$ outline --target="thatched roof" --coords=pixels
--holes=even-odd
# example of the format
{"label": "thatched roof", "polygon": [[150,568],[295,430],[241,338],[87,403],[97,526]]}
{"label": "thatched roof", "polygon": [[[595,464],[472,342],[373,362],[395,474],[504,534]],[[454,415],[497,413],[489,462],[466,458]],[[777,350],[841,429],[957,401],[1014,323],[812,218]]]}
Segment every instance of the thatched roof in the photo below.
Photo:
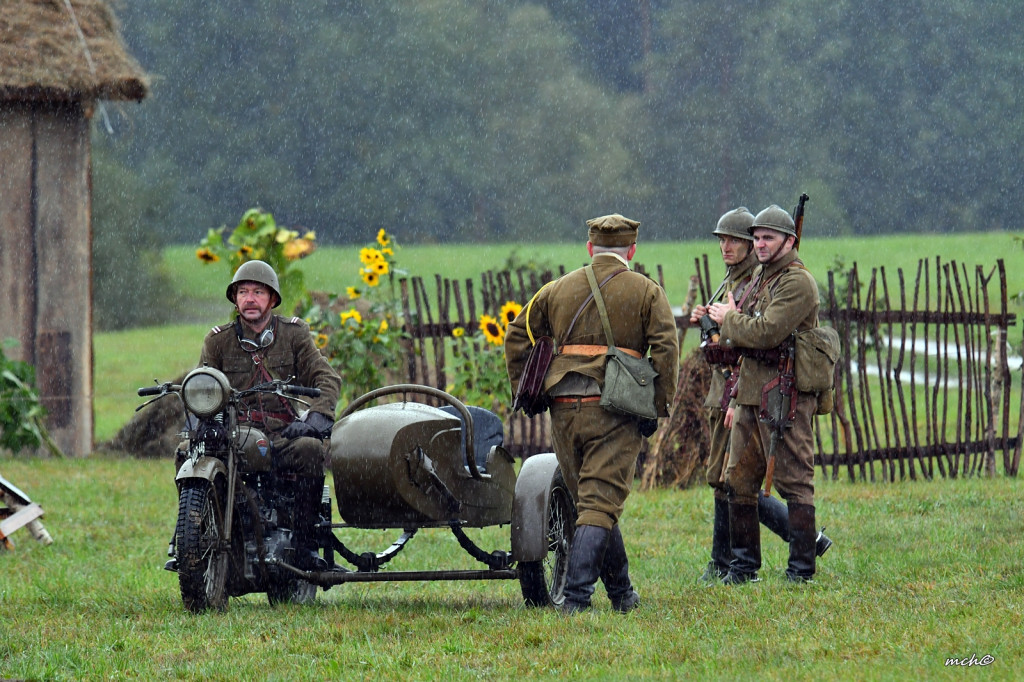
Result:
{"label": "thatched roof", "polygon": [[[148,85],[144,71],[126,50],[121,40],[117,21],[105,0],[71,0],[73,15],[68,10],[66,0],[0,0],[0,100],[131,100],[140,101],[148,94]],[[85,47],[76,27],[76,21],[85,39]]]}

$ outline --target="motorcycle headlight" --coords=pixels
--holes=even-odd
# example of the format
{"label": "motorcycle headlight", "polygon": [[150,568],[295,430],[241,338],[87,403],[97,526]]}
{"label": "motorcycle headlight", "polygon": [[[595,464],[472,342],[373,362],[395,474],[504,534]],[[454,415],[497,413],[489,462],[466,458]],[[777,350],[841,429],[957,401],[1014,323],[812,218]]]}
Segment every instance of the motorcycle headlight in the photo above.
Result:
{"label": "motorcycle headlight", "polygon": [[209,417],[222,410],[226,404],[230,393],[230,386],[225,375],[218,370],[207,367],[195,369],[188,374],[182,384],[181,394],[186,408],[193,413],[200,417]]}

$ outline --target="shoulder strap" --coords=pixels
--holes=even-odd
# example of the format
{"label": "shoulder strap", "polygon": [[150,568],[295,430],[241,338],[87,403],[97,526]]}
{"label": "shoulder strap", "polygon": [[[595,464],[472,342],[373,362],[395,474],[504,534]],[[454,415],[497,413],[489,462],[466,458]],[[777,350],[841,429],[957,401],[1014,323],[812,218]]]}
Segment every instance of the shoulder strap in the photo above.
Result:
{"label": "shoulder strap", "polygon": [[610,348],[614,347],[614,339],[603,298],[600,291],[600,286],[597,282],[592,265],[587,265],[585,269],[591,289],[593,297],[598,308],[608,347]]}
{"label": "shoulder strap", "polygon": [[[614,271],[602,280],[600,284],[596,284],[596,276],[594,275],[592,265],[588,265],[584,267],[587,273],[588,279],[591,283],[591,292],[581,305],[577,312],[563,338],[567,340],[579,316],[590,301],[595,298],[595,292],[598,296],[596,300],[600,301],[599,314],[603,304],[603,298],[599,297],[599,290],[602,287],[611,279],[620,273],[628,271],[628,268],[624,268]],[[602,317],[603,324],[606,316]]]}

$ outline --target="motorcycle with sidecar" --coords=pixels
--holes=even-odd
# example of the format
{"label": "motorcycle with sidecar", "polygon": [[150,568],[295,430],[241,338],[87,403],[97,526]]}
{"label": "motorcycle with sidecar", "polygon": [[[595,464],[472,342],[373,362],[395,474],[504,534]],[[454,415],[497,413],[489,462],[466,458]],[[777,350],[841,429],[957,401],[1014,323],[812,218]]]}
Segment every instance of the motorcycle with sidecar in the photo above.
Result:
{"label": "motorcycle with sidecar", "polygon": [[[319,391],[277,379],[242,391],[232,389],[222,371],[204,366],[192,370],[179,385],[170,383],[139,389],[139,396],[154,396],[147,404],[173,394],[182,400],[186,418],[187,449],[176,479],[180,504],[168,568],[177,572],[183,605],[192,612],[226,608],[229,597],[265,592],[271,604],[282,602],[309,603],[317,591],[350,582],[518,579],[525,604],[536,607],[555,606],[563,602],[570,542],[575,528],[576,510],[552,452],[525,458],[517,475],[514,459],[503,446],[503,424],[493,412],[466,404],[442,390],[417,384],[402,384],[374,389],[349,403],[330,433],[330,463],[334,492],[325,484],[315,537],[322,566],[311,570],[296,567],[292,510],[294,497],[288,474],[274,469],[271,439],[251,425],[238,422],[240,404],[257,392],[301,402],[301,396],[315,397]],[[481,565],[476,569],[388,570],[387,563],[406,548],[415,535],[423,529],[449,529],[465,552]],[[381,551],[357,551],[342,542],[335,530],[396,531],[397,537]],[[488,551],[473,541],[467,531],[491,526],[510,527],[510,545]],[[331,522],[335,504],[341,523]]]}

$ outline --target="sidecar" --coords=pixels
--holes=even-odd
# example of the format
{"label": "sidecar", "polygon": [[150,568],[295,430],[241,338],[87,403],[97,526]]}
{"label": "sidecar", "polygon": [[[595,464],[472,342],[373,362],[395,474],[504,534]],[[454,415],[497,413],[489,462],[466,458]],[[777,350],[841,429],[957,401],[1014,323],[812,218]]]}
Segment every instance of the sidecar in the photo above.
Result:
{"label": "sidecar", "polygon": [[[353,401],[337,421],[331,435],[330,460],[337,509],[343,522],[322,530],[321,543],[329,569],[324,571],[294,571],[310,582],[325,588],[348,582],[519,579],[525,602],[532,606],[558,605],[563,600],[569,545],[575,528],[576,510],[552,452],[526,458],[517,476],[514,459],[503,447],[503,425],[498,417],[485,409],[465,405],[444,391],[421,385],[404,384],[376,389]],[[478,570],[449,570],[387,571],[387,562],[404,549],[415,534],[423,528],[449,528],[463,549],[482,564]],[[390,546],[379,552],[357,552],[344,545],[333,531],[341,529],[394,529],[400,533]],[[465,529],[508,525],[511,539],[508,548],[485,550],[472,542]],[[402,400],[364,407],[382,397],[401,395]],[[441,402],[440,408],[412,400],[429,396]]]}

